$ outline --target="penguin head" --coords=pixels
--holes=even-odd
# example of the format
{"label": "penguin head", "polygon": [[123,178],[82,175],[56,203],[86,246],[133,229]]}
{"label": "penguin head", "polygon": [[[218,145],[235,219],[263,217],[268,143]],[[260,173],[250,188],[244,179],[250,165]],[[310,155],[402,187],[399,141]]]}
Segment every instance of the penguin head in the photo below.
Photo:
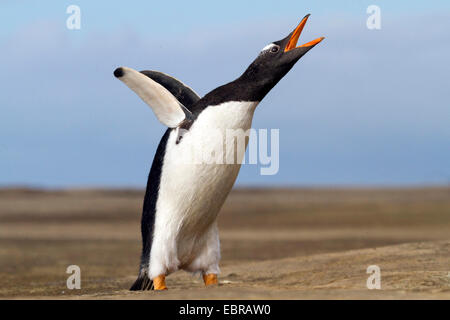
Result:
{"label": "penguin head", "polygon": [[256,59],[253,62],[247,69],[241,77],[258,85],[260,89],[264,90],[265,94],[273,88],[277,82],[283,78],[300,58],[316,45],[322,41],[325,37],[321,37],[302,45],[297,46],[297,43],[303,29],[310,15],[309,14],[304,17],[296,28],[285,38],[271,43],[263,48]]}

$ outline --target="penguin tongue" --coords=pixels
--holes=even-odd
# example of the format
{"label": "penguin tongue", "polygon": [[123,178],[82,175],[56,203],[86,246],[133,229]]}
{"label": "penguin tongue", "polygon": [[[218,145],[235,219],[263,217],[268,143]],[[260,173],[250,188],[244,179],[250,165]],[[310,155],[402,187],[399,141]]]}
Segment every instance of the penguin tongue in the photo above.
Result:
{"label": "penguin tongue", "polygon": [[[307,21],[310,15],[311,14],[307,14],[302,20],[293,32],[292,35],[287,44],[284,51],[286,52],[291,50],[297,48],[297,44],[298,40]],[[325,37],[321,37],[302,45],[298,47],[307,47],[315,45],[322,41]]]}

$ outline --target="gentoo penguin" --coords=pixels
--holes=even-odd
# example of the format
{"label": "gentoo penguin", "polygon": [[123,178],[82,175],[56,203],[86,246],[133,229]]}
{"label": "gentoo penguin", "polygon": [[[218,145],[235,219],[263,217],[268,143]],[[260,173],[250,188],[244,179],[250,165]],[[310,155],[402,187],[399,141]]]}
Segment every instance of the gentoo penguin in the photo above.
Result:
{"label": "gentoo penguin", "polygon": [[[218,163],[194,162],[190,157],[192,151],[217,150],[223,148],[225,131],[232,129],[245,131],[250,129],[255,108],[265,96],[287,73],[302,56],[321,41],[323,37],[299,46],[297,42],[309,16],[308,14],[301,21],[297,27],[285,38],[267,45],[239,78],[213,90],[201,98],[190,88],[178,80],[163,73],[154,71],[144,71],[140,72],[124,67],[117,68],[113,74],[131,89],[146,103],[151,107],[159,121],[168,127],[159,144],[149,173],[142,214],[141,229],[143,246],[138,278],[129,290],[166,290],[165,277],[179,269],[202,274],[205,285],[218,284],[217,276],[219,272],[220,248],[216,218],[237,177],[243,155],[234,163]],[[211,134],[214,130],[224,133],[224,135]],[[234,148],[227,148],[226,153],[233,152]]]}

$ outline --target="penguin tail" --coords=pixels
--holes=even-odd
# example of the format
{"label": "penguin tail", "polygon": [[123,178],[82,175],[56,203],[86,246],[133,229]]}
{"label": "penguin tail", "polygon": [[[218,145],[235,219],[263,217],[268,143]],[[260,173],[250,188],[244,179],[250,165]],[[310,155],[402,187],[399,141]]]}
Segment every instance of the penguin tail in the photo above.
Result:
{"label": "penguin tail", "polygon": [[132,286],[131,285],[130,291],[139,291],[154,290],[153,280],[150,279],[146,271],[142,272],[140,272],[138,277]]}

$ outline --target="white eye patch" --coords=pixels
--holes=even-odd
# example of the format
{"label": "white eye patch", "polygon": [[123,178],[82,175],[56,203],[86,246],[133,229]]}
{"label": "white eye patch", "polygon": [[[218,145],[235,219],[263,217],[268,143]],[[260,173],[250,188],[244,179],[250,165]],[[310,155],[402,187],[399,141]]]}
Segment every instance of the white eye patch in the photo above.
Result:
{"label": "white eye patch", "polygon": [[261,53],[265,51],[267,51],[271,49],[272,47],[277,46],[273,43],[266,45],[261,51]]}

